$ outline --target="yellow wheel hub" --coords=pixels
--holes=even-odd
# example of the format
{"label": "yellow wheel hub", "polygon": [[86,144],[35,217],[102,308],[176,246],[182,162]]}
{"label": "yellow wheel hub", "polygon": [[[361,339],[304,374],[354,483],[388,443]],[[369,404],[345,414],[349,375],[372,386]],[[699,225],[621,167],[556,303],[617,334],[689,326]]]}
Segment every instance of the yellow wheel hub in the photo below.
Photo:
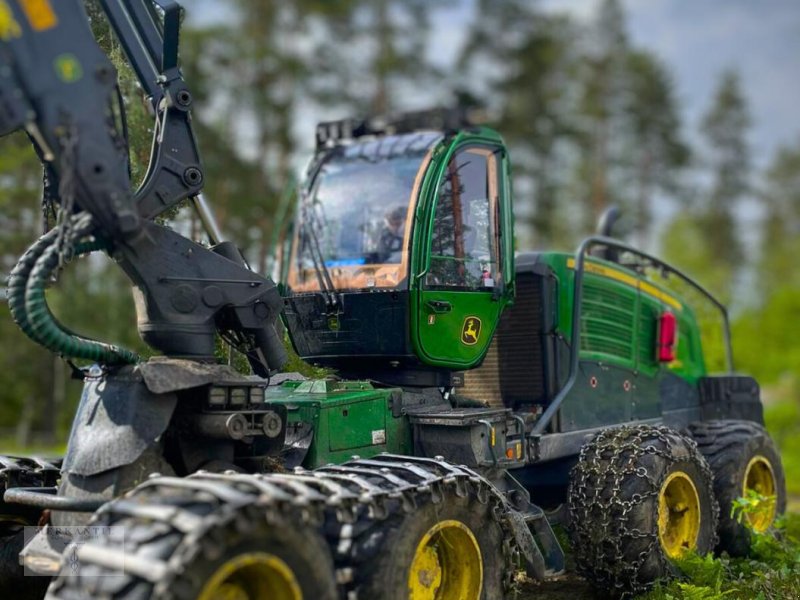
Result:
{"label": "yellow wheel hub", "polygon": [[269,598],[271,600],[303,600],[302,592],[293,572],[283,560],[272,554],[256,552],[241,554],[222,564],[206,583],[198,596],[197,600],[257,600]]}
{"label": "yellow wheel hub", "polygon": [[766,531],[774,521],[776,514],[776,483],[773,469],[769,460],[763,456],[757,454],[749,462],[746,468],[743,485],[743,495],[747,495],[747,491],[753,491],[764,497],[768,498],[769,502],[764,505],[763,509],[747,514],[746,517],[754,530],[759,533]]}
{"label": "yellow wheel hub", "polygon": [[483,566],[479,545],[472,531],[464,524],[455,520],[445,520],[436,524],[425,533],[418,545],[412,561],[408,580],[409,600],[479,600],[482,588]]}
{"label": "yellow wheel hub", "polygon": [[661,487],[659,494],[659,507],[658,514],[659,536],[661,545],[668,557],[673,558],[678,558],[685,552],[696,548],[700,526],[701,514],[699,497],[693,481],[686,473],[679,471],[670,474]]}

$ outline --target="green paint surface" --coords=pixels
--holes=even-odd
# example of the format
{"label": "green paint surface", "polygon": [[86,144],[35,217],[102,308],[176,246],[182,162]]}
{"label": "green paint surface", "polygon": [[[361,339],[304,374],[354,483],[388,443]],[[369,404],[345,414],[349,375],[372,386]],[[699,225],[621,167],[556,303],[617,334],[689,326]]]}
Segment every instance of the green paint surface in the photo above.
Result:
{"label": "green paint surface", "polygon": [[[501,313],[513,298],[514,271],[513,244],[513,210],[508,178],[508,163],[502,138],[495,132],[487,128],[476,128],[445,139],[433,152],[431,161],[424,176],[417,200],[412,241],[410,282],[411,298],[410,316],[411,340],[415,353],[424,364],[451,369],[469,369],[479,364],[487,350]],[[439,184],[446,175],[448,164],[457,152],[469,146],[478,146],[494,151],[497,159],[498,223],[504,235],[500,236],[499,275],[495,283],[503,282],[494,289],[482,290],[434,290],[425,288],[424,280],[430,269],[432,259],[431,248]],[[476,338],[463,336],[468,329],[477,330],[468,319],[478,320],[480,331]],[[433,309],[434,303],[447,303],[451,310],[444,311]]]}
{"label": "green paint surface", "polygon": [[[608,268],[623,277],[646,283],[657,293],[666,295],[680,303],[680,309],[651,294],[638,289],[626,282],[589,272],[584,274],[583,306],[581,324],[581,360],[602,362],[630,369],[652,377],[668,370],[693,384],[706,373],[698,323],[692,307],[677,294],[629,269],[608,261],[592,258],[592,264]],[[541,260],[553,269],[558,282],[558,330],[568,341],[572,334],[572,310],[574,295],[574,270],[567,265],[573,254],[549,252],[541,254]],[[677,316],[679,327],[677,360],[668,365],[657,362],[655,353],[658,315],[669,309]]]}
{"label": "green paint surface", "polygon": [[268,390],[267,401],[282,404],[287,408],[288,422],[310,422],[314,429],[314,438],[303,466],[310,469],[327,464],[344,462],[356,454],[362,457],[369,457],[384,452],[407,454],[412,452],[411,429],[405,417],[394,417],[392,413],[392,396],[400,391],[395,389],[376,389],[369,382],[351,381],[311,380],[302,382],[289,382]]}

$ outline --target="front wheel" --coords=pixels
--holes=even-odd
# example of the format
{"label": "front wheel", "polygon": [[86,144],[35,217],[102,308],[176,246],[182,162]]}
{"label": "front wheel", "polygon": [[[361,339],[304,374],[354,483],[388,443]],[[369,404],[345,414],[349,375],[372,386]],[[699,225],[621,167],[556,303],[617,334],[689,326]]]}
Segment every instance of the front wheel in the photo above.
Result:
{"label": "front wheel", "polygon": [[571,534],[578,571],[600,588],[618,594],[628,594],[647,590],[655,581],[674,575],[673,561],[688,552],[707,553],[715,547],[718,507],[713,494],[711,471],[693,441],[666,427],[637,426],[605,429],[582,448],[578,463],[572,471],[568,495]]}

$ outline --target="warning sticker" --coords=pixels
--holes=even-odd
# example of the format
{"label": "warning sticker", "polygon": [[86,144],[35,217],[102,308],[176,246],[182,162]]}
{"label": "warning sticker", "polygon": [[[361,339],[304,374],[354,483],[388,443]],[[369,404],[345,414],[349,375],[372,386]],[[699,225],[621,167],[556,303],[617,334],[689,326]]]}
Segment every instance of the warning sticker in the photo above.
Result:
{"label": "warning sticker", "polygon": [[384,428],[379,430],[374,430],[371,432],[372,438],[372,444],[377,445],[386,444],[386,433]]}
{"label": "warning sticker", "polygon": [[33,30],[39,32],[54,28],[58,23],[58,19],[49,1],[50,0],[19,0],[21,6]]}

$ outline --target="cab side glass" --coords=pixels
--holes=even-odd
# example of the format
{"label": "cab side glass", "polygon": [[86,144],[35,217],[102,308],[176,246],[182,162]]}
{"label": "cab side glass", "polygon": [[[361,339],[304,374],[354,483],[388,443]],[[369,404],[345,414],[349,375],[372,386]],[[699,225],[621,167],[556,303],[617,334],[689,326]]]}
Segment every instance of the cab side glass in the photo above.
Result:
{"label": "cab side glass", "polygon": [[497,225],[496,158],[491,150],[476,147],[463,149],[455,154],[448,165],[445,175],[438,189],[430,249],[431,255],[430,266],[425,282],[427,289],[488,291],[499,285],[497,238]]}

